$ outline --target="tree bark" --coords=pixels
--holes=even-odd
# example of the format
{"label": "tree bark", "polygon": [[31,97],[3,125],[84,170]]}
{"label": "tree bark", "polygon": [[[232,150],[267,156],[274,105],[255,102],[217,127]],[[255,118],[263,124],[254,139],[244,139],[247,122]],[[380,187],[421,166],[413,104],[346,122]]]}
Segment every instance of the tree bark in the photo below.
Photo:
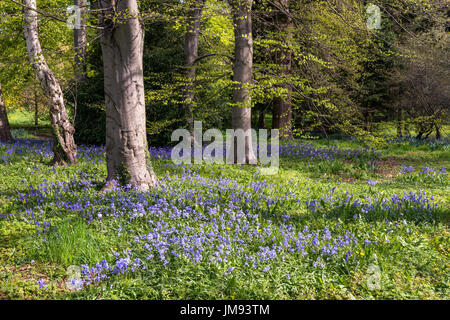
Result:
{"label": "tree bark", "polygon": [[411,135],[409,129],[409,125],[407,121],[408,120],[403,118],[404,125],[403,128],[404,133],[406,137],[409,137]]}
{"label": "tree bark", "polygon": [[442,136],[441,135],[440,126],[436,123],[435,122],[436,137],[437,140],[441,140]]}
{"label": "tree bark", "polygon": [[261,104],[259,109],[258,126],[259,129],[266,129],[266,105]]}
{"label": "tree bark", "polygon": [[86,4],[86,0],[74,0],[74,5],[78,6],[80,14],[80,25],[76,25],[74,29],[74,49],[75,53],[74,64],[74,68],[75,78],[77,82],[83,82],[86,78],[86,47],[87,43],[86,32],[86,15],[87,9]]}
{"label": "tree bark", "polygon": [[252,4],[253,0],[229,0],[232,7],[234,24],[235,48],[235,59],[233,69],[234,74],[233,79],[234,84],[233,95],[232,120],[232,128],[235,130],[240,129],[244,131],[245,135],[245,159],[237,159],[237,146],[233,141],[234,151],[234,162],[239,163],[256,164],[256,158],[253,151],[251,131],[251,103],[250,86],[252,82],[253,56],[252,21]]}
{"label": "tree bark", "polygon": [[274,98],[272,118],[273,125],[271,126],[275,129],[279,129],[279,135],[280,139],[286,139],[293,140],[292,127],[292,106],[290,97],[285,98],[277,97]]}
{"label": "tree bark", "polygon": [[397,138],[401,138],[403,137],[402,128],[402,111],[403,110],[399,109],[397,111]]}
{"label": "tree bark", "polygon": [[194,137],[193,131],[194,129],[194,116],[193,112],[194,102],[195,78],[196,71],[195,62],[198,57],[198,40],[200,28],[201,14],[205,0],[193,0],[189,9],[187,29],[185,35],[184,50],[186,74],[185,98],[184,103],[184,109],[189,131],[191,133],[191,137]]}
{"label": "tree bark", "polygon": [[39,123],[39,120],[38,115],[39,117],[38,110],[38,98],[36,86],[34,84],[33,88],[34,94],[34,106],[35,112],[34,116],[35,120],[34,122],[36,127],[37,127]]}
{"label": "tree bark", "polygon": [[6,107],[4,103],[2,92],[1,83],[0,86],[0,142],[9,142],[13,140],[7,115]]}
{"label": "tree bark", "polygon": [[[281,68],[280,73],[280,77],[284,79],[289,75],[291,68],[292,54],[289,48],[284,47],[287,38],[287,44],[292,36],[290,33],[291,20],[292,20],[289,14],[289,0],[275,0],[277,14],[275,17],[275,24],[279,34],[283,36],[284,39],[279,39],[282,43],[279,50],[275,56],[276,62]],[[273,102],[273,114],[272,122],[273,120],[272,128],[279,129],[279,133],[280,139],[288,139],[293,140],[292,127],[292,117],[291,88],[288,83],[283,83],[281,86],[288,91],[286,98],[280,97],[276,97]]]}
{"label": "tree bark", "polygon": [[38,27],[36,7],[36,0],[23,0],[25,20],[25,37],[29,59],[36,74],[41,84],[44,94],[49,98],[50,112],[50,116],[54,138],[53,147],[54,157],[52,161],[54,165],[65,164],[72,164],[76,162],[77,148],[73,136],[75,130],[69,119],[67,112],[65,108],[64,97],[59,82],[51,71],[46,62],[42,53],[41,47],[38,36]]}
{"label": "tree bark", "polygon": [[143,73],[143,60],[144,31],[136,0],[100,0],[100,9],[102,9],[101,24],[103,28],[101,38],[104,67],[104,83],[106,110],[106,136],[107,182],[102,191],[108,190],[116,178],[122,185],[130,184],[141,190],[147,190],[158,182],[152,168],[146,134],[146,118]]}

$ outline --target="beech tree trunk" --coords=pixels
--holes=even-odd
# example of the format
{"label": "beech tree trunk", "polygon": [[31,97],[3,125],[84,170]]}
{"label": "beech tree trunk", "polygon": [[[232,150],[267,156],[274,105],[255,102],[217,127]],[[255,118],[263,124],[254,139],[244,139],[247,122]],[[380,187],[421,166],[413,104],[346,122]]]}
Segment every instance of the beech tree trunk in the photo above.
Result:
{"label": "beech tree trunk", "polygon": [[75,78],[77,82],[83,82],[86,78],[86,47],[87,43],[86,36],[86,15],[87,9],[86,4],[86,0],[74,0],[74,5],[79,7],[80,11],[80,25],[76,25],[74,29],[74,43],[75,59],[74,64]]}
{"label": "beech tree trunk", "polygon": [[38,36],[38,27],[36,7],[36,0],[23,0],[25,21],[25,37],[29,59],[36,74],[41,84],[44,94],[49,98],[50,116],[54,136],[53,149],[54,153],[53,164],[57,165],[64,164],[72,164],[76,162],[77,148],[73,137],[75,130],[69,119],[68,115],[65,108],[64,97],[59,82],[51,71],[46,62],[42,53],[41,47]]}
{"label": "beech tree trunk", "polygon": [[198,41],[200,26],[202,9],[204,4],[204,0],[193,0],[189,12],[187,30],[185,35],[184,50],[185,59],[186,79],[184,109],[189,130],[193,138],[194,123],[193,108],[194,104],[195,76],[196,73],[195,62],[198,57]]}
{"label": "beech tree trunk", "polygon": [[0,142],[8,142],[13,140],[8,119],[6,109],[3,98],[1,84],[0,85]]}
{"label": "beech tree trunk", "polygon": [[233,13],[235,44],[235,58],[233,70],[234,73],[233,78],[234,83],[232,115],[232,127],[234,130],[241,129],[245,132],[245,159],[237,159],[237,146],[233,141],[234,149],[234,162],[238,163],[256,164],[256,158],[253,151],[251,131],[251,105],[250,86],[252,82],[253,54],[252,25],[252,4],[253,0],[230,0]]}
{"label": "beech tree trunk", "polygon": [[101,39],[104,67],[104,83],[106,110],[106,136],[107,182],[102,191],[108,190],[112,185],[113,180],[117,179],[122,185],[130,184],[141,190],[147,190],[158,182],[152,168],[146,134],[146,118],[143,73],[143,60],[144,31],[136,0],[100,0],[100,9],[102,9],[101,24],[103,28]]}
{"label": "beech tree trunk", "polygon": [[[276,6],[275,25],[279,34],[284,38],[279,40],[283,42],[275,56],[276,63],[281,66],[280,77],[284,79],[289,75],[291,68],[292,54],[289,48],[284,47],[285,42],[289,43],[289,39],[293,36],[290,33],[291,20],[292,20],[289,14],[289,0],[278,0],[274,2]],[[272,124],[272,128],[279,129],[279,135],[280,139],[293,139],[292,128],[292,114],[291,91],[290,85],[284,82],[281,86],[288,91],[287,97],[275,97],[273,103]]]}

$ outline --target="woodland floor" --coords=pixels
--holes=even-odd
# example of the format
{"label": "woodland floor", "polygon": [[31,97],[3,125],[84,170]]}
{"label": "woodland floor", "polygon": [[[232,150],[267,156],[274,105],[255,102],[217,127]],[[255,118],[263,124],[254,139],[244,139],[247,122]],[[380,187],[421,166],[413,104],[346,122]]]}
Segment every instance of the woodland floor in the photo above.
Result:
{"label": "woodland floor", "polygon": [[[223,165],[174,165],[167,157],[168,149],[152,147],[153,163],[161,185],[148,193],[119,189],[104,195],[99,194],[106,172],[103,147],[79,146],[80,162],[72,167],[55,169],[50,166],[51,152],[50,142],[27,136],[11,144],[0,144],[0,299],[449,299],[450,206],[448,169],[450,162],[450,142],[393,141],[375,150],[362,149],[355,140],[300,140],[288,147],[281,157],[279,175],[261,176],[255,167]],[[67,288],[69,266],[80,267],[81,275],[74,278],[80,289]]]}

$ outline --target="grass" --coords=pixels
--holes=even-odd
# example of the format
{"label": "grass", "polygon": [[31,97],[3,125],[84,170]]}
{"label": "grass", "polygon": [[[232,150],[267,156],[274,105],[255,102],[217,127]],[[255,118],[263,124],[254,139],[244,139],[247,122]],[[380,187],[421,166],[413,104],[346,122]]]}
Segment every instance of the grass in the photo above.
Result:
{"label": "grass", "polygon": [[51,136],[51,126],[50,121],[48,116],[41,116],[40,114],[37,127],[35,124],[34,112],[26,110],[17,110],[8,113],[8,119],[12,130],[17,131],[15,135],[24,138],[34,136]]}
{"label": "grass", "polygon": [[[378,149],[376,154],[362,152],[359,156],[337,156],[327,160],[286,155],[281,158],[279,175],[261,177],[255,167],[222,165],[173,165],[169,160],[153,158],[154,167],[162,185],[146,194],[120,188],[103,196],[99,194],[106,172],[104,156],[101,149],[80,146],[80,162],[72,167],[55,169],[49,166],[52,150],[45,144],[21,139],[16,145],[0,144],[0,166],[2,174],[0,191],[0,299],[448,299],[450,268],[448,257],[450,249],[449,220],[450,216],[448,175],[435,173],[450,164],[449,143],[417,143],[413,141],[393,142]],[[80,267],[85,284],[81,290],[69,289],[66,285],[70,265]],[[314,140],[314,146],[359,147],[356,142],[344,140]],[[403,170],[403,166],[414,166],[411,172]]]}

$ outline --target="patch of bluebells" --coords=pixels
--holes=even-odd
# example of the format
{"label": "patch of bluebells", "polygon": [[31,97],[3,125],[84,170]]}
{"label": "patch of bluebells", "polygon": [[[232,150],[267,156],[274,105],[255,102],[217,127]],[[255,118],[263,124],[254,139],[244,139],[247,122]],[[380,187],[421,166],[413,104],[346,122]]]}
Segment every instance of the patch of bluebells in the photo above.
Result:
{"label": "patch of bluebells", "polygon": [[[335,146],[329,147],[321,147],[308,143],[300,143],[296,142],[294,143],[280,145],[280,157],[293,157],[301,159],[323,161],[329,161],[338,158],[352,159],[357,158],[373,158],[379,155],[373,148],[359,148],[351,149],[339,148]],[[53,155],[51,140],[26,139],[16,139],[11,143],[0,143],[0,164],[8,164],[14,157],[14,155],[21,155],[30,154],[35,155],[42,159],[50,160]],[[104,162],[105,146],[94,146],[78,145],[78,157],[85,161],[91,161]],[[167,160],[171,159],[172,147],[149,147],[149,153],[153,159],[160,159]],[[267,153],[270,157],[271,151],[271,147],[269,144]],[[220,151],[225,155],[226,153],[226,148]],[[258,144],[256,153],[258,153],[260,147]],[[191,149],[192,155],[194,155],[194,148]]]}
{"label": "patch of bluebells", "polygon": [[39,286],[39,290],[45,289],[47,286],[45,283],[44,279],[39,279],[38,278],[37,283]]}
{"label": "patch of bluebells", "polygon": [[[143,193],[129,187],[115,187],[111,192],[101,195],[94,189],[99,179],[80,170],[72,176],[60,174],[60,182],[45,181],[37,186],[29,186],[27,192],[20,193],[11,200],[23,207],[23,211],[13,216],[7,214],[0,218],[18,218],[35,225],[39,236],[44,237],[50,231],[53,223],[68,216],[75,217],[87,224],[102,223],[109,228],[110,236],[120,238],[120,242],[128,241],[128,249],[117,252],[115,248],[113,254],[92,266],[82,265],[83,285],[103,282],[113,276],[118,276],[131,272],[143,272],[156,266],[167,267],[180,263],[214,265],[222,269],[224,274],[250,269],[264,274],[273,272],[286,262],[305,263],[314,268],[326,268],[334,262],[350,262],[357,248],[377,245],[376,241],[358,239],[355,235],[338,223],[332,222],[322,229],[313,230],[294,222],[293,218],[286,214],[287,209],[303,205],[294,193],[277,190],[277,186],[262,180],[256,180],[244,185],[226,177],[207,178],[181,165],[181,172],[175,175],[161,177],[159,186]],[[352,197],[342,199],[328,195],[320,201],[311,200],[305,204],[314,212],[325,206],[333,209],[350,206],[352,211],[369,215],[382,209],[388,212],[396,212],[412,205],[419,212],[434,209],[425,194],[412,194],[402,197],[394,195],[390,200],[365,199],[359,200]],[[152,156],[163,158],[168,156],[167,148],[151,149]],[[94,148],[87,151],[97,155],[90,158],[103,157],[104,150]],[[23,142],[32,149],[41,143]],[[322,156],[312,156],[312,158],[330,159],[324,152]],[[43,143],[41,151],[50,145]],[[46,156],[51,157],[50,151]]]}
{"label": "patch of bluebells", "polygon": [[[225,232],[219,229],[214,234],[213,230],[201,232],[202,228],[194,228],[198,231],[189,233],[186,231],[193,231],[188,226],[184,229],[160,223],[163,227],[156,227],[154,231],[146,235],[142,235],[140,241],[131,249],[122,255],[116,253],[116,259],[114,265],[110,265],[104,260],[93,267],[83,266],[83,277],[85,285],[101,282],[113,276],[150,268],[155,265],[168,266],[183,260],[193,264],[207,263],[225,267],[224,275],[229,275],[237,268],[248,268],[265,273],[269,272],[280,264],[287,260],[296,261],[300,259],[304,262],[310,263],[312,267],[324,267],[324,263],[334,260],[348,260],[352,253],[352,248],[358,247],[358,242],[355,235],[346,230],[340,235],[327,229],[311,231],[307,229],[298,231],[293,226],[276,228],[272,224],[265,227],[264,233],[256,232],[243,227],[241,232],[238,226],[231,231]],[[269,233],[280,233],[276,236]]]}
{"label": "patch of bluebells", "polygon": [[417,139],[414,137],[405,137],[401,138],[398,138],[388,139],[387,142],[394,143],[406,143],[410,145],[415,147],[427,145],[431,150],[449,150],[450,146],[449,142],[445,139],[440,140],[432,139]]}
{"label": "patch of bluebells", "polygon": [[330,161],[337,158],[351,159],[358,158],[375,158],[379,156],[379,155],[374,148],[360,148],[350,149],[340,148],[336,146],[326,147],[319,147],[309,143],[290,143],[292,144],[280,145],[280,156],[292,157],[309,160],[319,160]]}
{"label": "patch of bluebells", "polygon": [[415,169],[414,167],[410,166],[403,165],[400,170],[401,175],[400,179],[403,180],[421,182],[437,182],[448,183],[448,173],[445,167],[441,167],[440,169],[437,169],[426,166],[420,169]]}
{"label": "patch of bluebells", "polygon": [[121,252],[114,251],[113,257],[107,257],[93,266],[83,265],[83,283],[87,285],[107,280],[111,276],[119,276],[126,273],[146,270],[155,266],[167,267],[179,263],[217,265],[224,273],[249,268],[258,272],[269,273],[285,262],[302,260],[314,267],[326,267],[331,261],[348,260],[355,248],[363,245],[354,235],[339,225],[334,224],[324,229],[314,230],[293,223],[293,218],[286,214],[286,209],[303,205],[294,193],[278,191],[276,186],[265,181],[254,181],[246,185],[225,177],[206,178],[194,172],[187,171],[182,174],[162,177],[159,186],[144,193],[131,188],[116,187],[113,191],[103,195],[86,192],[96,186],[95,177],[81,172],[67,180],[55,182],[44,181],[40,186],[30,186],[27,192],[19,194],[15,201],[23,204],[24,210],[16,217],[35,224],[42,236],[51,230],[49,226],[58,218],[63,219],[69,215],[74,216],[86,223],[106,223],[110,228],[111,237],[125,237],[129,247]]}
{"label": "patch of bluebells", "polygon": [[403,165],[401,168],[401,173],[405,174],[410,173],[414,171],[414,167],[413,166],[409,166]]}
{"label": "patch of bluebells", "polygon": [[[12,142],[4,143],[0,143],[0,164],[8,164],[13,160],[15,156],[35,156],[43,160],[51,160],[53,156],[52,144],[52,140],[28,139],[16,139]],[[77,148],[78,157],[84,161],[92,161],[103,162],[104,158],[105,148],[100,146],[94,146],[78,145]]]}
{"label": "patch of bluebells", "polygon": [[404,192],[401,194],[393,194],[387,197],[383,197],[378,194],[361,198],[356,197],[348,192],[338,195],[333,194],[332,192],[322,197],[318,200],[306,200],[306,207],[314,214],[318,212],[330,217],[339,217],[351,219],[357,219],[361,218],[369,221],[374,220],[396,221],[406,219],[418,222],[424,221],[428,222],[432,222],[436,221],[440,212],[437,203],[435,203],[433,195],[429,195],[424,191],[419,190],[418,192]]}

